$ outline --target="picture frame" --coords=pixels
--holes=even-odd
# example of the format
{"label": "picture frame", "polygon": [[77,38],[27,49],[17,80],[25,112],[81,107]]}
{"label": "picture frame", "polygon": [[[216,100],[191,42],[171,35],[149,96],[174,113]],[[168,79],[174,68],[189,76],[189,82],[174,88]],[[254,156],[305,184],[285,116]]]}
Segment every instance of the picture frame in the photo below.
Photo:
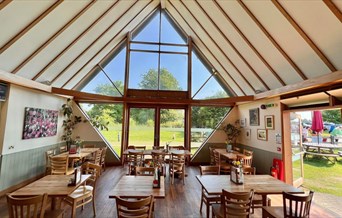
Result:
{"label": "picture frame", "polygon": [[240,125],[241,127],[245,127],[246,125],[246,119],[244,118],[242,119],[240,119]]}
{"label": "picture frame", "polygon": [[257,129],[257,139],[260,140],[267,141],[267,130],[265,129]]}
{"label": "picture frame", "polygon": [[252,139],[251,138],[251,129],[246,129],[245,132],[245,138],[248,140]]}
{"label": "picture frame", "polygon": [[274,128],[274,116],[272,115],[266,115],[265,118],[265,129],[269,129],[273,130]]}
{"label": "picture frame", "polygon": [[259,108],[253,108],[255,109],[250,109],[249,112],[249,120],[250,126],[258,126],[260,125],[259,112]]}

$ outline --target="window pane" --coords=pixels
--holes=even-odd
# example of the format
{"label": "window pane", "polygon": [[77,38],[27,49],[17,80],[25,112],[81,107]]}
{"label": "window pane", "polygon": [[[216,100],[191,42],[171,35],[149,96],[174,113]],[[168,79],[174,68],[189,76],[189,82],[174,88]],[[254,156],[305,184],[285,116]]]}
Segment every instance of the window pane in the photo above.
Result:
{"label": "window pane", "polygon": [[161,42],[166,43],[186,44],[187,44],[187,38],[185,37],[177,26],[167,14],[168,13],[162,12],[161,22],[162,20],[161,29]]}
{"label": "window pane", "polygon": [[184,126],[185,120],[185,110],[183,109],[161,109],[160,112],[160,146],[166,146],[166,142],[170,145],[180,145],[184,146],[184,138],[185,132],[184,133],[185,124]]}
{"label": "window pane", "polygon": [[122,125],[122,120],[123,104],[95,104],[81,103],[80,105],[83,111],[88,115],[91,120],[97,118],[104,123],[109,122],[108,130],[102,130],[98,129],[100,133],[112,147],[119,157],[121,154],[121,147]]}
{"label": "window pane", "polygon": [[222,98],[229,97],[228,93],[224,90],[220,84],[215,76],[213,76],[206,84],[196,95],[194,98],[195,99],[209,99]]}
{"label": "window pane", "polygon": [[199,55],[197,55],[196,51],[193,50],[192,53],[192,88],[191,93],[192,91],[192,96],[196,93],[205,82],[211,75],[211,69],[205,63]]}
{"label": "window pane", "polygon": [[158,86],[158,75],[157,71],[158,67],[158,53],[135,52],[131,52],[130,59],[129,83],[129,88],[136,89],[142,89],[157,90]]}
{"label": "window pane", "polygon": [[131,49],[145,50],[154,51],[159,51],[159,47],[158,45],[146,44],[135,43],[131,43]]}
{"label": "window pane", "polygon": [[151,149],[154,144],[154,137],[155,115],[155,109],[147,108],[131,108],[130,110],[129,133],[128,141],[128,145],[135,145],[146,146],[146,149]]}
{"label": "window pane", "polygon": [[183,46],[176,46],[162,45],[161,47],[161,51],[172,52],[183,52],[187,53],[188,51],[188,47],[186,46],[187,47]]}
{"label": "window pane", "polygon": [[161,70],[160,81],[160,89],[163,90],[181,90],[186,91],[187,89],[187,73],[188,59],[187,55],[171,54],[161,54],[160,57],[160,66]]}
{"label": "window pane", "polygon": [[159,25],[160,21],[159,10],[158,10],[144,23],[132,34],[132,41],[136,41],[155,42],[159,42]]}
{"label": "window pane", "polygon": [[210,135],[216,127],[230,110],[230,107],[192,107],[191,136],[191,151],[193,155],[203,143]]}

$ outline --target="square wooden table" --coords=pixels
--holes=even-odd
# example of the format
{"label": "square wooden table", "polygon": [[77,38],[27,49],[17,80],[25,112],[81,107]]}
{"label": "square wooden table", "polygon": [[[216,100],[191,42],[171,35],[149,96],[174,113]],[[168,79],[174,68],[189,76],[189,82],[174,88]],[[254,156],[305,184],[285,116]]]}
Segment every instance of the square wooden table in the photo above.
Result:
{"label": "square wooden table", "polygon": [[296,188],[291,185],[289,185],[280,180],[276,179],[269,175],[244,175],[244,184],[236,184],[230,180],[230,175],[197,175],[196,177],[202,186],[208,193],[210,195],[221,195],[223,189],[224,189],[230,192],[247,192],[253,189],[256,194],[262,195],[263,205],[266,206],[267,196],[269,194],[282,194],[283,191],[291,193],[304,193],[303,189]]}
{"label": "square wooden table", "polygon": [[26,197],[40,195],[47,193],[49,197],[52,197],[52,209],[54,209],[56,202],[56,198],[61,197],[65,197],[69,195],[81,185],[91,177],[91,175],[81,175],[81,181],[75,186],[68,186],[69,180],[75,175],[48,175],[27,185],[11,193],[12,196],[21,197]]}
{"label": "square wooden table", "polygon": [[156,198],[165,198],[165,186],[164,177],[162,176],[159,178],[161,179],[160,184],[160,188],[153,188],[153,181],[154,177],[152,176],[123,176],[115,186],[113,190],[111,192],[110,190],[109,198],[123,197],[126,198],[137,198],[146,197],[152,195]]}

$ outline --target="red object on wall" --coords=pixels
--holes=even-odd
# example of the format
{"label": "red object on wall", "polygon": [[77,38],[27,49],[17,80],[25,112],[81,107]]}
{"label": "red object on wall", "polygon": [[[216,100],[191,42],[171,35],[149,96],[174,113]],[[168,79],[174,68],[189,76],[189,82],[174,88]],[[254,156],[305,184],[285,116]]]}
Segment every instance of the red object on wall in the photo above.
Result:
{"label": "red object on wall", "polygon": [[278,179],[278,172],[276,168],[272,166],[271,169],[271,176]]}
{"label": "red object on wall", "polygon": [[277,178],[280,180],[284,181],[284,165],[282,160],[274,158],[273,161],[273,165],[272,167],[276,169],[277,173]]}

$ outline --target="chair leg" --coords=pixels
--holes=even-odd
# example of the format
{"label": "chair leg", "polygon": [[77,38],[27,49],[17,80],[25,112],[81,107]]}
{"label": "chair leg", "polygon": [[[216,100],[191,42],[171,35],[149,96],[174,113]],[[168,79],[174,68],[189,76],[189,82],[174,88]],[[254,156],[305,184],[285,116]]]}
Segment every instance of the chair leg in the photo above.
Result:
{"label": "chair leg", "polygon": [[96,209],[94,195],[92,201],[93,207],[93,211],[95,217],[96,215]]}
{"label": "chair leg", "polygon": [[210,209],[210,205],[208,201],[206,203],[206,212],[207,218],[211,217],[209,215]]}
{"label": "chair leg", "polygon": [[76,202],[73,202],[72,209],[71,217],[74,218],[76,217]]}
{"label": "chair leg", "polygon": [[203,189],[202,191],[201,198],[200,209],[200,213],[202,213],[203,199]]}

